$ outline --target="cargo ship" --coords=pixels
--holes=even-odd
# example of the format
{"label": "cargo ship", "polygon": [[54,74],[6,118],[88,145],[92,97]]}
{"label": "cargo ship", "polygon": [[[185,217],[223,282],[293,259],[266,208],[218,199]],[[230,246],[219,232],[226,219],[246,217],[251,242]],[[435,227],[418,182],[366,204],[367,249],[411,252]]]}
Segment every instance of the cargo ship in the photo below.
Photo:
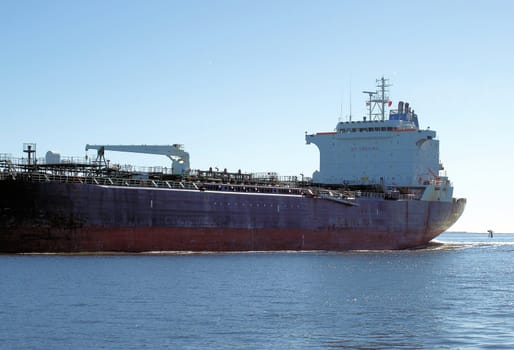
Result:
{"label": "cargo ship", "polygon": [[[338,122],[334,131],[305,134],[305,141],[318,147],[320,156],[319,169],[310,177],[281,177],[274,173],[255,174],[214,169],[201,171],[190,169],[189,156],[182,145],[86,145],[86,150],[97,150],[96,158],[63,158],[59,153],[47,152],[45,158],[37,159],[35,144],[24,144],[25,156],[17,159],[5,154],[0,155],[0,253],[146,252],[251,251],[305,251],[384,250],[422,247],[457,221],[465,208],[466,200],[453,198],[453,187],[439,161],[439,143],[433,130],[420,128],[417,115],[407,102],[399,101],[396,109],[391,109],[386,78],[377,79],[376,91],[366,91],[368,114],[359,121],[347,120]],[[107,151],[133,152],[166,155],[171,161],[171,167],[146,169],[109,164],[104,157]]]}

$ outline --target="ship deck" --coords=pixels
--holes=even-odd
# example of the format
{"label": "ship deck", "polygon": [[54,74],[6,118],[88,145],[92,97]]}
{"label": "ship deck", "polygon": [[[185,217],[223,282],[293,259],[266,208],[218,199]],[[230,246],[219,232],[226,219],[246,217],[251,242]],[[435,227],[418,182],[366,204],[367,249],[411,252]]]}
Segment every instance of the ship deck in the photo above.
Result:
{"label": "ship deck", "polygon": [[57,164],[47,164],[42,160],[33,164],[28,164],[26,159],[14,159],[4,155],[0,155],[0,180],[7,181],[68,183],[141,188],[231,192],[305,196],[344,199],[362,197],[401,200],[418,200],[421,196],[389,191],[380,191],[377,186],[361,187],[356,187],[349,185],[340,185],[324,186],[312,183],[310,178],[299,179],[295,176],[279,176],[275,173],[264,173],[248,174],[248,173],[206,170],[194,170],[184,177],[170,174],[166,168],[157,167],[149,168],[138,168],[130,166],[105,168],[93,161],[87,162],[80,162],[73,158]]}

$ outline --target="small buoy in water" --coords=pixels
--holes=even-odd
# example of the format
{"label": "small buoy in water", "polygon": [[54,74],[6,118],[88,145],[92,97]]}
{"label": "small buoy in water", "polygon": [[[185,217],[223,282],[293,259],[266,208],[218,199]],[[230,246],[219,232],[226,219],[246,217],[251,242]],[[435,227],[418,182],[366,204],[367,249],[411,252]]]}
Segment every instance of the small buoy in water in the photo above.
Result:
{"label": "small buoy in water", "polygon": [[490,238],[494,237],[493,236],[493,230],[490,229],[486,232],[488,232]]}

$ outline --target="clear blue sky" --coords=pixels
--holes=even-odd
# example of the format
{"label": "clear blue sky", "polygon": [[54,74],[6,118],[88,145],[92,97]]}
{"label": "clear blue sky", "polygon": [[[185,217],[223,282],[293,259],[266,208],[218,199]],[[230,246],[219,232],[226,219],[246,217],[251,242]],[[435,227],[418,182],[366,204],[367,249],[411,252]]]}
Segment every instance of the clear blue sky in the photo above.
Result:
{"label": "clear blue sky", "polygon": [[[0,5],[0,113],[1,123],[0,152],[21,156],[23,142],[35,142],[41,158],[49,150],[72,156],[85,156],[84,144],[163,144],[182,143],[190,154],[192,168],[205,169],[210,166],[250,172],[275,171],[282,175],[312,174],[318,167],[319,153],[315,145],[305,145],[304,132],[332,131],[337,123],[342,103],[344,116],[349,113],[350,94],[354,119],[366,114],[362,90],[375,89],[375,79],[383,75],[392,83],[390,99],[409,101],[418,114],[423,128],[429,126],[438,132],[442,160],[455,187],[455,195],[468,198],[467,210],[452,230],[514,232],[513,187],[514,129],[512,102],[514,98],[514,1],[119,1],[45,1],[1,0]],[[164,157],[110,153],[109,158],[114,162],[144,165],[169,165]]]}

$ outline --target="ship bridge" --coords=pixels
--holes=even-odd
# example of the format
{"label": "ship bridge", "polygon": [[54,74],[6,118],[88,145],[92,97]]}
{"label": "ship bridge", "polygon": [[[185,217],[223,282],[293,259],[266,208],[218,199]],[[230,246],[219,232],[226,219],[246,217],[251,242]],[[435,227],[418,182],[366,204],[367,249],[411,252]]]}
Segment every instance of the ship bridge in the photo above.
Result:
{"label": "ship bridge", "polygon": [[[378,185],[384,187],[421,187],[435,180],[440,169],[439,154],[439,142],[436,138],[436,132],[428,129],[424,130],[419,128],[418,117],[410,107],[408,103],[398,102],[398,108],[389,111],[389,119],[385,120],[386,106],[391,105],[385,91],[386,81],[382,78],[379,82],[378,94],[382,93],[380,99],[372,95],[367,103],[369,110],[369,114],[359,121],[353,121],[339,122],[333,132],[322,132],[305,135],[307,144],[316,144],[320,152],[320,161],[319,170],[313,173],[313,183],[332,185]],[[381,104],[380,114],[373,114],[373,104]]]}

